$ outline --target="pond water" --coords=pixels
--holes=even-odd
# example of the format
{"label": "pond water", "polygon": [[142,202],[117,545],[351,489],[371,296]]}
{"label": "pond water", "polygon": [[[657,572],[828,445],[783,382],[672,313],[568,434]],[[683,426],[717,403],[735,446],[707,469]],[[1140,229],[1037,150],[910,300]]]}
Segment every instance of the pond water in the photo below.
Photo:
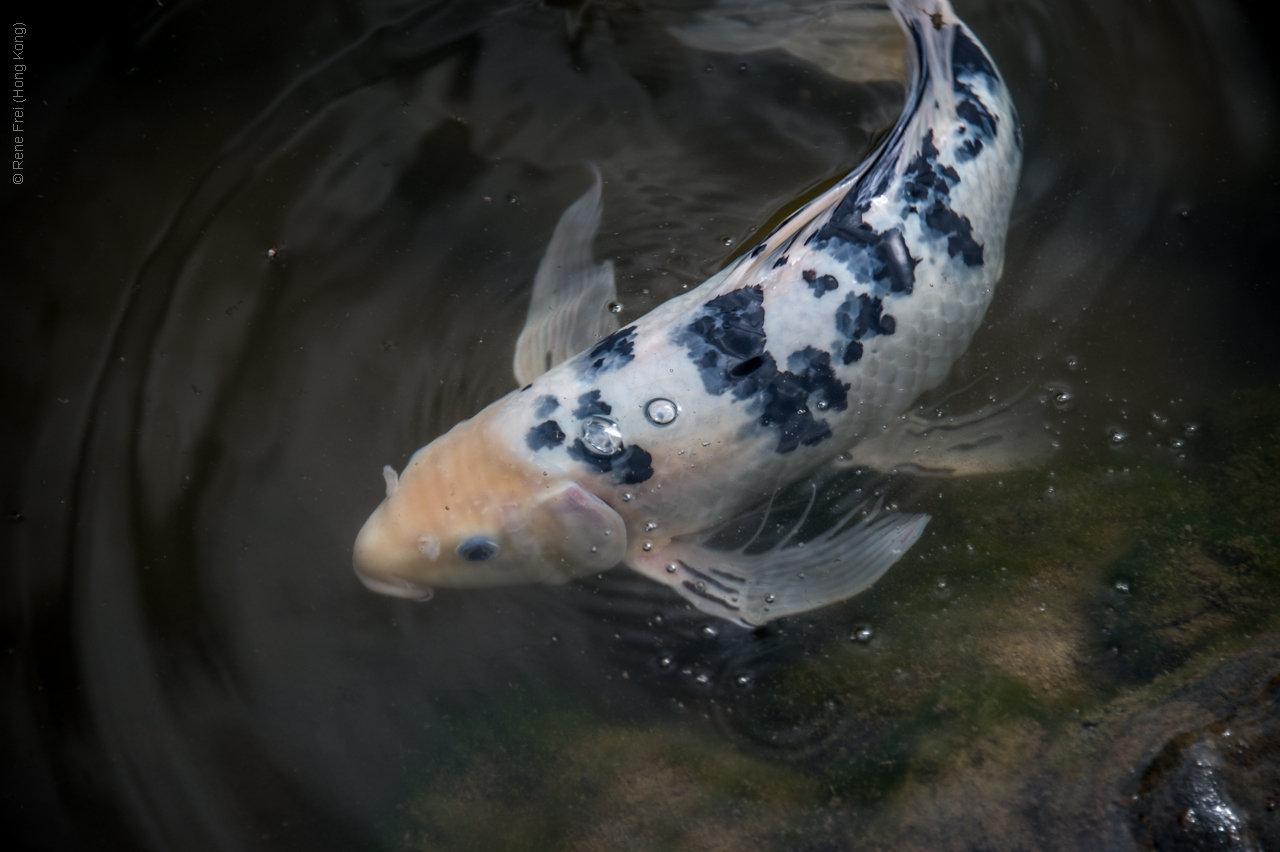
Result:
{"label": "pond water", "polygon": [[384,489],[380,472],[514,387],[510,364],[536,266],[560,212],[589,185],[588,160],[604,173],[604,219],[595,254],[615,261],[624,322],[702,282],[785,214],[858,164],[901,107],[899,79],[841,80],[781,49],[742,55],[692,48],[671,35],[709,5],[667,2],[332,2],[321,4],[169,3],[114,22],[94,46],[36,69],[25,182],[5,195],[5,579],[6,824],[22,849],[1280,849],[1280,369],[1276,86],[1252,8],[1221,2],[957,1],[1008,80],[1024,126],[1026,157],[1002,284],[971,348],[923,409],[961,412],[1026,389],[1058,447],[1037,469],[963,480],[877,480],[901,507],[934,515],[926,536],[867,594],[753,632],[707,620],[670,592],[621,568],[568,585],[439,592],[424,605],[369,594],[351,573],[351,542]]}

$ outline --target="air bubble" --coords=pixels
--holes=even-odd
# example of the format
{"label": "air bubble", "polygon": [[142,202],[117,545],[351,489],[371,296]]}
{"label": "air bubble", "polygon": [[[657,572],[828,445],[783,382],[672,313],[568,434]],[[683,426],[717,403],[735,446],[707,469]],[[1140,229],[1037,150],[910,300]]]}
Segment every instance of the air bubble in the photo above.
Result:
{"label": "air bubble", "polygon": [[770,594],[765,599],[767,603],[773,603],[775,600],[775,595],[771,594]]}
{"label": "air bubble", "polygon": [[671,400],[663,398],[657,398],[648,402],[645,409],[647,418],[656,425],[663,426],[670,424],[676,419],[678,412],[676,404]]}
{"label": "air bubble", "polygon": [[695,679],[697,683],[705,685],[709,683],[710,679],[706,673],[702,673],[697,675]]}
{"label": "air bubble", "polygon": [[1130,592],[1130,584],[1126,581],[1121,580],[1115,582],[1114,586],[1116,590],[1123,592]]}
{"label": "air bubble", "polygon": [[665,669],[671,667],[673,660],[669,657],[666,656],[659,658],[658,663],[659,667]]}
{"label": "air bubble", "polygon": [[620,313],[623,309],[623,305],[619,302],[614,301],[609,303],[608,308],[611,313],[616,314]]}
{"label": "air bubble", "polygon": [[644,542],[642,545],[642,551],[648,552],[652,550],[652,542]]}
{"label": "air bubble", "polygon": [[715,627],[710,625],[707,625],[702,628],[703,635],[712,638],[716,637],[719,634]]}
{"label": "air bubble", "polygon": [[872,630],[868,627],[862,627],[852,631],[850,638],[855,641],[862,642],[868,642],[872,637]]}
{"label": "air bubble", "polygon": [[679,567],[675,564],[669,564],[666,568],[668,573],[676,573]]}
{"label": "air bubble", "polygon": [[634,499],[634,495],[629,492],[625,492],[621,495],[624,502],[629,502]]}
{"label": "air bubble", "polygon": [[825,411],[829,406],[828,402],[824,400],[819,400],[815,405],[816,409],[820,411]]}
{"label": "air bubble", "polygon": [[751,680],[751,677],[747,675],[740,675],[736,678],[736,682],[738,686],[745,686],[749,684]]}
{"label": "air bubble", "polygon": [[1118,428],[1110,430],[1108,437],[1110,442],[1115,445],[1119,445],[1123,443],[1127,440],[1128,436],[1127,432]]}
{"label": "air bubble", "polygon": [[650,521],[646,523],[644,528],[646,532],[652,532],[658,528],[658,524],[654,521]]}
{"label": "air bubble", "polygon": [[587,449],[592,453],[603,456],[612,456],[622,451],[624,444],[620,428],[616,422],[600,415],[593,415],[583,420],[582,431],[582,440]]}

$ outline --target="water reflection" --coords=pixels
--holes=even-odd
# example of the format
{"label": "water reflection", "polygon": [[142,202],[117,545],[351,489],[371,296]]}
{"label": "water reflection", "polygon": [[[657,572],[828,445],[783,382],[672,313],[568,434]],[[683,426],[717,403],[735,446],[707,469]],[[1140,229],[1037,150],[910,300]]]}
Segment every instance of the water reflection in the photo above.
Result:
{"label": "water reflection", "polygon": [[[238,849],[263,839],[288,847],[608,846],[632,836],[683,847],[833,845],[855,833],[889,846],[959,847],[980,837],[954,828],[961,811],[995,847],[1165,842],[1174,815],[1216,796],[1233,849],[1279,836],[1273,809],[1251,792],[1276,779],[1274,726],[1263,712],[1275,667],[1277,398],[1255,388],[1275,379],[1275,189],[1268,162],[1275,126],[1273,85],[1247,21],[1228,3],[1109,4],[989,2],[959,9],[996,55],[1021,111],[1028,151],[1003,284],[969,353],[926,406],[959,414],[1030,385],[1060,447],[1048,467],[999,480],[890,482],[890,498],[937,517],[926,541],[867,596],[754,633],[708,624],[658,586],[616,571],[567,586],[441,592],[426,605],[370,596],[350,573],[350,541],[384,487],[378,473],[510,388],[509,363],[536,264],[558,215],[585,187],[587,158],[605,173],[605,220],[595,254],[616,261],[624,321],[703,281],[755,234],[855,164],[897,113],[898,83],[833,79],[780,50],[741,55],[684,47],[667,29],[697,19],[683,4],[369,3],[254,9],[252,33],[235,8],[177,4],[48,107],[37,140],[49,154],[4,213],[13,248],[11,359],[19,405],[5,483],[13,569],[7,603],[14,802],[32,827],[63,826],[60,846]],[[1110,794],[1139,797],[1113,823],[1098,819]],[[520,799],[509,826],[492,826],[493,808]],[[1241,753],[1221,741],[1223,726],[1247,733]],[[1060,805],[1026,817],[1028,802]]]}

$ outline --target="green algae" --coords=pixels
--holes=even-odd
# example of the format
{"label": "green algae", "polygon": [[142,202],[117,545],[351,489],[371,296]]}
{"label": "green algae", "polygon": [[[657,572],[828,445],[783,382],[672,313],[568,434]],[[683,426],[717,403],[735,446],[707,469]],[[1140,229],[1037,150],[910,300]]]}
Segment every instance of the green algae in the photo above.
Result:
{"label": "green algae", "polygon": [[[1238,395],[1207,418],[1190,463],[1106,451],[1017,475],[927,483],[911,499],[936,517],[927,537],[870,592],[815,616],[828,638],[794,662],[755,683],[748,697],[718,696],[693,714],[636,722],[601,711],[528,715],[508,707],[479,734],[462,724],[455,753],[424,770],[386,836],[388,847],[420,849],[780,849],[859,838],[868,848],[965,848],[969,846],[1071,848],[1073,836],[1107,831],[1105,794],[1151,741],[1192,716],[1187,698],[1172,699],[1257,646],[1261,637],[1280,643],[1280,398],[1270,391]],[[803,730],[805,747],[789,752],[753,730]],[[965,813],[977,828],[958,830],[953,822]]]}

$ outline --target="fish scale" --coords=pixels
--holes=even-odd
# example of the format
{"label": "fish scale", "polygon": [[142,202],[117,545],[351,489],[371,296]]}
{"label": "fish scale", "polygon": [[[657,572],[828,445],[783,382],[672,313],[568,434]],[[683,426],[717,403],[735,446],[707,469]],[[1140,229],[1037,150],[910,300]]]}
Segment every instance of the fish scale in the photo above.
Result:
{"label": "fish scale", "polygon": [[[1011,98],[990,56],[944,0],[895,0],[890,5],[907,36],[911,81],[901,119],[862,165],[705,283],[544,371],[570,339],[593,338],[618,324],[600,313],[613,297],[612,266],[593,267],[588,248],[599,218],[600,181],[562,217],[536,282],[528,323],[517,350],[516,371],[533,380],[417,453],[356,542],[356,570],[375,590],[412,596],[428,585],[485,585],[532,580],[560,581],[621,562],[669,587],[707,613],[748,626],[843,599],[874,582],[918,537],[929,517],[886,513],[877,505],[861,506],[812,543],[756,553],[717,551],[707,545],[716,530],[779,488],[811,476],[895,425],[920,394],[941,382],[980,324],[1002,270],[1008,218],[1021,164],[1021,138]],[[448,549],[429,559],[395,545],[426,534],[493,557],[460,564]],[[555,276],[556,267],[581,270],[576,276]],[[446,493],[453,508],[440,512]]]}

